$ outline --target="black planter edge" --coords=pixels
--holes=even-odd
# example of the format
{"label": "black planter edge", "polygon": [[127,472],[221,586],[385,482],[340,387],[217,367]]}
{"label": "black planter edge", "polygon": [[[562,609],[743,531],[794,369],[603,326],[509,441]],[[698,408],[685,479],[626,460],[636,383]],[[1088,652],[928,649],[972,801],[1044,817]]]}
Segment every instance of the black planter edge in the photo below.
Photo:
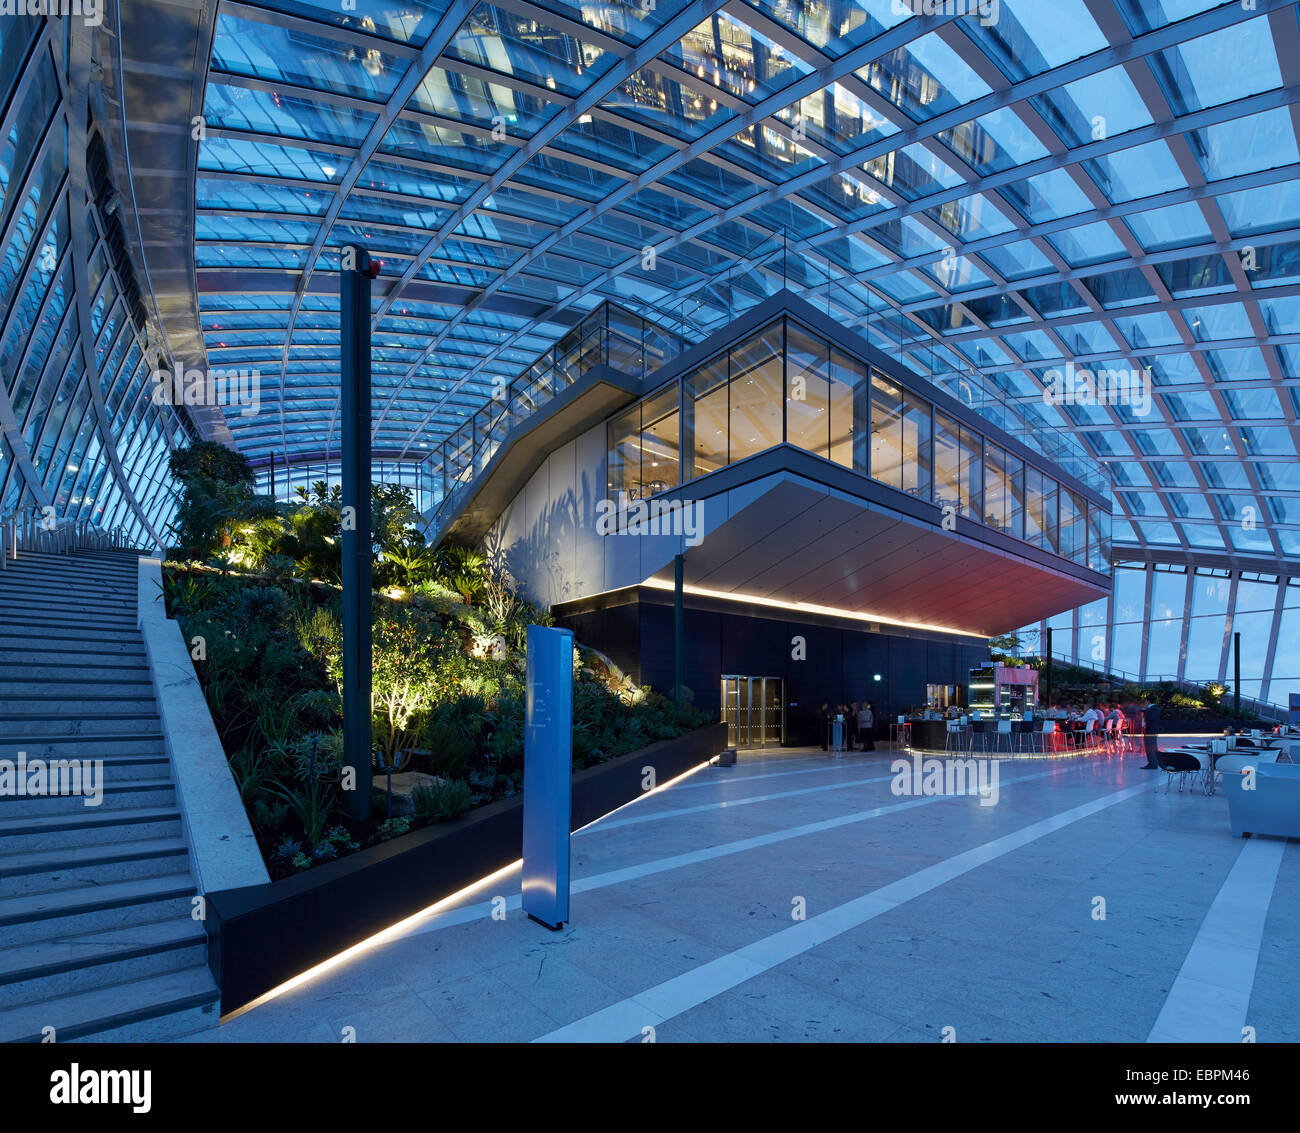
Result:
{"label": "black planter edge", "polygon": [[[223,1016],[247,1006],[284,983],[520,859],[522,836],[522,795],[483,807],[451,822],[434,825],[281,881],[207,893],[208,965],[220,989]],[[642,796],[649,767],[657,787],[715,756],[726,747],[726,724],[710,724],[576,773],[573,777],[571,829],[577,829]]]}

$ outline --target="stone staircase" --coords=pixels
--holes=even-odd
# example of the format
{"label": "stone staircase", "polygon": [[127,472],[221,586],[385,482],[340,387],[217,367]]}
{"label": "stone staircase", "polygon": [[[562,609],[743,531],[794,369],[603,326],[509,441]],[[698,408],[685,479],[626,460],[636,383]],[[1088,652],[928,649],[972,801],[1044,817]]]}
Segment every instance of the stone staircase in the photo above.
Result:
{"label": "stone staircase", "polygon": [[206,966],[206,937],[202,924],[191,917],[196,890],[142,640],[136,624],[138,551],[80,551],[63,554],[23,552],[0,572],[0,761],[68,759],[102,761],[103,798],[99,806],[85,806],[82,797],[0,795],[0,1041],[40,1041],[52,1026],[57,1040],[150,1041],[174,1038],[216,1025],[218,990]]}

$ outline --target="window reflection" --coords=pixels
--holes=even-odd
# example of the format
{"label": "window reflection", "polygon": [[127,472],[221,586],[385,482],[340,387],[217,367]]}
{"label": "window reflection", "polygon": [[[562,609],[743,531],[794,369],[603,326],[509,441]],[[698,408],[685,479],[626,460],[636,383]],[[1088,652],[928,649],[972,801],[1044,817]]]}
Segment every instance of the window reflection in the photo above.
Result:
{"label": "window reflection", "polygon": [[935,465],[935,493],[934,502],[942,507],[954,507],[957,515],[978,520],[980,516],[982,489],[982,474],[981,437],[944,414],[936,412],[934,429]]}
{"label": "window reflection", "polygon": [[782,387],[783,323],[779,322],[732,350],[730,357],[730,462],[741,460],[782,443],[781,391]]}
{"label": "window reflection", "polygon": [[[1111,516],[1003,446],[994,443],[894,380],[790,319],[779,319],[622,412],[608,423],[608,488],[612,497],[623,491],[630,499],[644,499],[785,443],[924,501],[1104,573],[1110,570]],[[605,334],[617,335],[612,316]]]}

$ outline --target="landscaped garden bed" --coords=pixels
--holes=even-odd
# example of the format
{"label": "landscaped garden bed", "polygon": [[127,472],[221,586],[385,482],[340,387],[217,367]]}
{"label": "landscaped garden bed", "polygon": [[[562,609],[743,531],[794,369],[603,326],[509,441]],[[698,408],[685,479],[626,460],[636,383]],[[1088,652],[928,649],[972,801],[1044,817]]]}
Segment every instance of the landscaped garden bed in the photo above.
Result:
{"label": "landscaped garden bed", "polygon": [[[548,614],[516,596],[510,582],[473,549],[426,547],[408,491],[383,485],[374,490],[373,727],[376,775],[372,817],[363,823],[345,819],[342,805],[340,551],[341,500],[322,482],[289,505],[253,495],[247,462],[222,447],[199,444],[173,455],[172,469],[181,491],[172,552],[162,574],[168,614],[179,621],[236,782],[272,878],[282,878],[520,793],[523,776],[525,633],[528,623],[551,624]],[[689,731],[709,719],[625,678],[606,658],[579,646],[574,661],[574,769],[584,768]],[[390,769],[408,792],[390,797],[384,791]]]}

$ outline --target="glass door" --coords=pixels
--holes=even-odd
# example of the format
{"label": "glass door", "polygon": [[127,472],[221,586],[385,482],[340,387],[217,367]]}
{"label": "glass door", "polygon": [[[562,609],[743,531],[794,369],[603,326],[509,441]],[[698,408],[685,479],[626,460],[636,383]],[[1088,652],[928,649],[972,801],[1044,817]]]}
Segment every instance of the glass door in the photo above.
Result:
{"label": "glass door", "polygon": [[[780,746],[783,741],[784,708],[783,681],[778,678],[762,678],[761,698],[758,702],[761,706],[762,732],[761,745],[766,746]],[[758,683],[759,679],[755,677],[754,684]]]}
{"label": "glass door", "polygon": [[723,676],[721,685],[723,721],[728,725],[728,745],[739,748],[777,746],[782,743],[784,734],[784,708],[783,681],[779,678],[743,676]]}

